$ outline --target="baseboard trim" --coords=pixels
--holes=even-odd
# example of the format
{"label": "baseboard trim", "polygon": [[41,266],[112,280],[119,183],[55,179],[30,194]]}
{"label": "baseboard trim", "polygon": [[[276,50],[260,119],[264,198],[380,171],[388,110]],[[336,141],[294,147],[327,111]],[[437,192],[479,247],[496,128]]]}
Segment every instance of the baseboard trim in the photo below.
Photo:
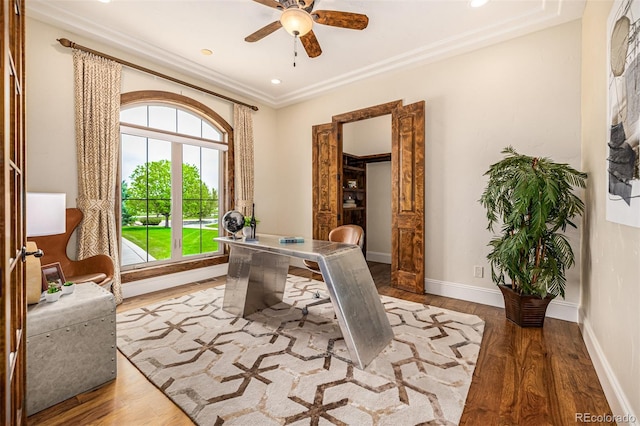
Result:
{"label": "baseboard trim", "polygon": [[616,419],[612,420],[619,424],[627,424],[635,426],[640,425],[638,421],[638,416],[633,411],[629,402],[604,354],[602,349],[589,322],[581,311],[581,318],[580,327],[586,347],[612,412]]}
{"label": "baseboard trim", "polygon": [[226,275],[228,268],[228,263],[221,264],[165,275],[158,277],[148,278],[127,283],[122,286],[123,299],[170,288],[198,281],[200,281]]}
{"label": "baseboard trim", "polygon": [[391,264],[391,253],[374,252],[367,250],[366,255],[366,260],[369,261],[383,263],[387,264]]}
{"label": "baseboard trim", "polygon": [[[464,284],[448,282],[431,279],[425,279],[425,293],[433,294],[497,307],[504,308],[504,301],[501,292],[497,289],[491,289]],[[567,302],[563,300],[553,300],[548,307],[546,316],[549,317],[578,323],[578,304]]]}

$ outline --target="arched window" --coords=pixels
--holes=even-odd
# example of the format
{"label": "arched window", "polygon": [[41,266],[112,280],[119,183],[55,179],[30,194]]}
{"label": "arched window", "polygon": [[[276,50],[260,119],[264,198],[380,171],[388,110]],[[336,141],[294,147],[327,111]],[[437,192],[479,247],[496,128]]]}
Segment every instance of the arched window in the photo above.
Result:
{"label": "arched window", "polygon": [[220,213],[226,211],[230,196],[227,184],[227,176],[232,167],[232,134],[230,126],[209,108],[189,98],[165,92],[136,92],[122,95],[120,119],[121,139],[121,264],[123,271],[144,267],[164,265],[191,259],[195,260],[222,254],[224,247],[213,240],[221,232]]}

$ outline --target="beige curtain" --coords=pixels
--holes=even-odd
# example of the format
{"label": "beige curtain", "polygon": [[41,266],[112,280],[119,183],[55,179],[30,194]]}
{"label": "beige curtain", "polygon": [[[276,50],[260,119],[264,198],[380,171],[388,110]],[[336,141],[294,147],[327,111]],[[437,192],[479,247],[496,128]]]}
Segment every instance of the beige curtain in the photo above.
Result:
{"label": "beige curtain", "polygon": [[111,289],[118,304],[122,302],[119,249],[115,211],[120,134],[119,125],[121,64],[75,49],[73,53],[75,81],[75,111],[78,181],[78,192],[77,207],[83,211],[84,219],[79,227],[78,242],[78,258],[81,259],[98,254],[107,254],[114,260],[115,271]]}
{"label": "beige curtain", "polygon": [[235,156],[234,161],[235,183],[235,209],[246,215],[251,215],[254,193],[254,147],[252,113],[251,109],[245,106],[234,104],[234,144]]}

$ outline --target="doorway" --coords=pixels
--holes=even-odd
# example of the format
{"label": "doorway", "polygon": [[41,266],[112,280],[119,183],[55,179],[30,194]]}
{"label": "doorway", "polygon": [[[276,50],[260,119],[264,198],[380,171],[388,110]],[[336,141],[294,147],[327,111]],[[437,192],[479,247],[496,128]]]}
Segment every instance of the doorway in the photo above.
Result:
{"label": "doorway", "polygon": [[[365,254],[368,261],[391,264],[391,145],[392,132],[391,115],[387,114],[377,117],[343,124],[343,172],[345,183],[343,187],[343,224],[353,223],[362,226],[365,232]],[[361,183],[356,179],[357,189],[352,190],[344,189],[349,187],[349,176],[356,177],[362,175]],[[349,174],[345,168],[348,163],[354,163],[361,166]],[[355,199],[356,207],[348,208],[349,199]]]}
{"label": "doorway", "polygon": [[425,126],[424,101],[404,106],[400,100],[334,116],[331,123],[313,126],[312,151],[313,197],[313,239],[327,239],[330,230],[342,224],[345,219],[343,203],[344,191],[349,186],[349,182],[345,181],[345,171],[343,159],[343,128],[345,124],[387,115],[391,117],[391,283],[394,287],[417,293],[424,293],[424,154]]}

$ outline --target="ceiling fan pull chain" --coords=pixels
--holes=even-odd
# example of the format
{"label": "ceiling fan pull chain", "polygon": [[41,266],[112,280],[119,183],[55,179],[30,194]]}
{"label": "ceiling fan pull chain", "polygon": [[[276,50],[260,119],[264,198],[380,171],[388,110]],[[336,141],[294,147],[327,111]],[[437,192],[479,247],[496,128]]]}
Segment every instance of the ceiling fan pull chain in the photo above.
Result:
{"label": "ceiling fan pull chain", "polygon": [[296,30],[294,33],[294,54],[293,67],[296,67],[297,49],[298,32]]}

